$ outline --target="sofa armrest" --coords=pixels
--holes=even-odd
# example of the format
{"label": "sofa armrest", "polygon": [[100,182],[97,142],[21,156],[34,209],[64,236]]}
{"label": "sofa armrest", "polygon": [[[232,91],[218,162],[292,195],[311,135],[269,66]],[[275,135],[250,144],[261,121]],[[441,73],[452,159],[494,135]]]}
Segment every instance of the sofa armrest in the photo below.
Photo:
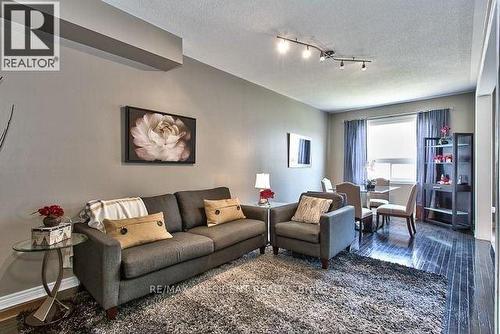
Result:
{"label": "sofa armrest", "polygon": [[73,271],[82,284],[99,303],[106,310],[118,305],[118,300],[120,277],[121,255],[121,246],[117,240],[100,231],[89,227],[84,223],[79,223],[74,225],[74,232],[85,234],[89,240],[74,247],[74,260]]}
{"label": "sofa armrest", "polygon": [[270,224],[269,224],[271,244],[276,247],[275,240],[275,225],[280,222],[286,222],[291,220],[297,209],[299,203],[292,203],[287,205],[271,208],[270,213]]}
{"label": "sofa armrest", "polygon": [[320,221],[320,257],[323,259],[329,259],[333,257],[338,253],[351,245],[355,238],[355,210],[353,206],[346,206],[337,210],[329,212],[321,216]]}
{"label": "sofa armrest", "polygon": [[241,205],[241,208],[245,216],[249,219],[251,219],[263,221],[267,224],[268,216],[267,212],[267,208],[262,207],[258,207],[247,205]]}

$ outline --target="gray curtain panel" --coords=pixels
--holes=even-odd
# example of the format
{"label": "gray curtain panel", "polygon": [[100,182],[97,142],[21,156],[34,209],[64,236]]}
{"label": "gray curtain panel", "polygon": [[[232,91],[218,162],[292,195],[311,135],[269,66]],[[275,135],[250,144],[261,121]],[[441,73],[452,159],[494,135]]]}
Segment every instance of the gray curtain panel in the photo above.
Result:
{"label": "gray curtain panel", "polygon": [[356,184],[362,184],[366,178],[367,145],[366,141],[367,139],[367,120],[353,120],[344,122],[344,181]]}
{"label": "gray curtain panel", "polygon": [[[449,109],[441,109],[437,110],[433,110],[424,112],[419,112],[417,115],[417,184],[418,188],[417,205],[421,206],[423,202],[422,191],[422,187],[424,180],[425,161],[424,148],[424,139],[427,137],[441,137],[440,129],[444,126],[449,124]],[[433,168],[428,168],[426,178],[429,180],[435,177]],[[428,154],[428,163],[432,162],[432,158],[435,153],[435,149],[430,148]]]}

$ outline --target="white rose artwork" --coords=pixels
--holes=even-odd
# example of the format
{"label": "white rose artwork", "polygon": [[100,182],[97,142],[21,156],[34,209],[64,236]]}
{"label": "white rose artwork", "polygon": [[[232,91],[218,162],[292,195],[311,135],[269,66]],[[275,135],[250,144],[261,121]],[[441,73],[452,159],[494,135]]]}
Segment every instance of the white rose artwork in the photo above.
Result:
{"label": "white rose artwork", "polygon": [[133,142],[136,147],[135,152],[140,159],[147,161],[168,161],[173,162],[186,161],[190,156],[191,152],[188,143],[191,138],[191,131],[180,118],[175,118],[169,115],[157,113],[147,113],[136,120],[135,126],[130,129],[130,133],[133,138]]}

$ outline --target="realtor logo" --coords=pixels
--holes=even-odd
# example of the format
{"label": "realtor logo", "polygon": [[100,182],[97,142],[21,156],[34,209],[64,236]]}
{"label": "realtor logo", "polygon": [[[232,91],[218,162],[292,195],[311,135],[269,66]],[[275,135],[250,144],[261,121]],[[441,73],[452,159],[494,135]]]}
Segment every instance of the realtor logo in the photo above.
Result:
{"label": "realtor logo", "polygon": [[59,71],[59,55],[60,51],[59,40],[59,2],[55,1],[22,1],[16,2],[2,1],[2,38],[1,69],[4,71]]}

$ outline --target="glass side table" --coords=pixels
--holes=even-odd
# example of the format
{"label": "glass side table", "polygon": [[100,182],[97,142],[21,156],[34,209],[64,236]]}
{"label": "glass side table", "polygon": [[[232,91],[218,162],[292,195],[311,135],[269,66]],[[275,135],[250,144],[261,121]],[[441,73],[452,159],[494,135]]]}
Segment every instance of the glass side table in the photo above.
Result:
{"label": "glass side table", "polygon": [[[63,259],[61,249],[74,246],[86,241],[87,237],[83,234],[73,232],[71,238],[52,245],[42,246],[33,246],[31,239],[22,241],[15,244],[12,248],[18,252],[45,252],[44,254],[41,273],[43,286],[48,296],[39,308],[25,319],[25,323],[30,326],[38,327],[55,323],[68,316],[71,312],[71,308],[57,299],[57,295],[63,275]],[[56,250],[58,257],[58,275],[55,284],[51,291],[47,282],[47,264],[50,251]]]}

